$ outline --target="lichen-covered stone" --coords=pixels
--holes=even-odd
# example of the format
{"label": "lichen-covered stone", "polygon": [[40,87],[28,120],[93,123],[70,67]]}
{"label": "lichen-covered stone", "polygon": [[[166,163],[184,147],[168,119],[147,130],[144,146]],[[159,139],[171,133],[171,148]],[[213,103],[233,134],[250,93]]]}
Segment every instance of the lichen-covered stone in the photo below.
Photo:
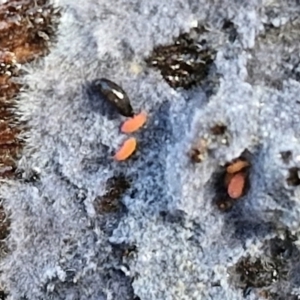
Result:
{"label": "lichen-covered stone", "polygon": [[[60,0],[55,3],[63,9],[58,32],[58,41],[45,59],[26,67],[27,72],[20,79],[25,88],[21,93],[15,110],[20,122],[27,123],[26,144],[17,166],[24,172],[20,179],[7,181],[0,186],[0,193],[11,223],[7,246],[11,252],[1,263],[1,282],[10,300],[29,299],[139,299],[143,300],[196,299],[291,299],[300,295],[299,280],[300,176],[300,117],[298,65],[300,61],[298,34],[300,6],[294,1],[157,1],[115,1],[113,5],[107,1],[81,1]],[[140,145],[136,154],[123,162],[113,161],[113,153],[127,137],[119,129],[126,116],[110,118],[103,114],[98,95],[91,92],[90,83],[97,78],[107,78],[121,85],[128,96],[134,111],[146,111],[148,115],[147,125],[134,135]],[[247,174],[248,186],[240,199],[226,200],[226,165],[244,156],[251,166]],[[201,159],[191,159],[191,150],[200,147],[196,153]]]}

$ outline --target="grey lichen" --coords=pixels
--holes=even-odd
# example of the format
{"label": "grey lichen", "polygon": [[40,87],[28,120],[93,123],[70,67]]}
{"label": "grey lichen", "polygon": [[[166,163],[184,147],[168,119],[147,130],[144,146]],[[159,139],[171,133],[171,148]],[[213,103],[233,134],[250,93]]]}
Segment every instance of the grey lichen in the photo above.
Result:
{"label": "grey lichen", "polygon": [[[58,31],[58,42],[44,60],[27,66],[22,82],[26,88],[19,97],[16,113],[30,128],[26,135],[26,145],[18,165],[23,174],[21,180],[1,182],[0,194],[12,222],[7,246],[11,252],[1,264],[1,281],[11,300],[24,299],[139,299],[143,300],[196,299],[276,299],[299,296],[298,242],[300,223],[299,186],[294,178],[300,165],[300,107],[299,102],[300,84],[297,79],[298,45],[295,31],[300,7],[291,0],[287,7],[285,1],[262,2],[258,1],[115,1],[113,5],[105,1],[79,1],[61,0],[56,4],[62,6],[62,16]],[[108,78],[122,87],[130,99],[134,112],[144,110],[149,114],[146,126],[133,134],[138,139],[138,151],[125,162],[115,162],[112,156],[127,136],[120,133],[120,125],[126,118],[120,115],[109,119],[102,111],[103,96],[91,94],[90,83],[97,78]],[[217,187],[218,173],[226,164],[246,153],[251,164],[248,190],[225,211],[216,205]],[[205,153],[197,163],[191,159],[190,149],[201,140],[205,140]],[[291,249],[275,251],[271,243]],[[33,171],[37,174],[35,181],[28,180]],[[271,262],[273,268],[266,270],[264,262]],[[216,125],[223,126],[221,132],[213,130]],[[259,278],[266,279],[257,284]]]}

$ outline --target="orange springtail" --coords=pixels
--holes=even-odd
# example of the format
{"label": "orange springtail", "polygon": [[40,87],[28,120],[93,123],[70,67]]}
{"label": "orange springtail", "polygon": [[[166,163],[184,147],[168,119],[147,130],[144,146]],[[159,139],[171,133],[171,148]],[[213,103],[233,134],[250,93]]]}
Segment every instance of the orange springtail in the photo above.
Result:
{"label": "orange springtail", "polygon": [[133,137],[131,137],[124,142],[120,148],[116,153],[114,156],[114,159],[118,161],[123,161],[125,160],[133,154],[136,149],[137,145],[137,140]]}
{"label": "orange springtail", "polygon": [[245,174],[241,172],[240,173],[236,173],[231,179],[228,186],[227,191],[229,196],[233,199],[237,199],[241,197],[242,196],[245,184]]}
{"label": "orange springtail", "polygon": [[129,119],[124,122],[121,127],[121,131],[124,133],[131,133],[136,131],[140,128],[146,123],[147,119],[147,114],[144,112],[142,112]]}
{"label": "orange springtail", "polygon": [[231,174],[236,173],[249,166],[249,163],[247,161],[243,160],[238,160],[234,162],[227,167],[226,171]]}

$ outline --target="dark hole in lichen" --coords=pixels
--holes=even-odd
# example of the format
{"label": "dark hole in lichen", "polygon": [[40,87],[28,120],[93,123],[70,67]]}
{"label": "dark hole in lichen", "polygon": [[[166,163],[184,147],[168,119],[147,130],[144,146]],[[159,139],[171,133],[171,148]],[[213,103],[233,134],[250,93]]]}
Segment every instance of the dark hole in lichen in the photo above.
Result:
{"label": "dark hole in lichen", "polygon": [[8,294],[7,294],[2,291],[0,291],[0,300],[5,300],[7,298]]}
{"label": "dark hole in lichen", "polygon": [[208,152],[207,145],[208,147],[207,140],[202,138],[196,142],[191,148],[188,153],[189,156],[192,162],[197,163],[198,163],[202,162],[205,158]]}
{"label": "dark hole in lichen", "polygon": [[278,272],[277,268],[275,264],[267,264],[262,262],[261,259],[257,259],[253,260],[249,256],[241,259],[236,266],[235,270],[239,277],[240,283],[240,287],[246,289],[250,287],[259,288],[270,286],[273,282],[278,280]]}
{"label": "dark hole in lichen", "polygon": [[295,167],[293,167],[289,169],[289,175],[287,179],[287,184],[290,186],[296,186],[300,185],[300,179],[298,174],[299,170],[299,168]]}
{"label": "dark hole in lichen", "polygon": [[229,42],[233,43],[236,39],[238,35],[237,29],[236,28],[233,22],[229,20],[225,20],[223,24],[222,30],[223,29],[227,34],[228,32],[228,38]]}
{"label": "dark hole in lichen", "polygon": [[190,157],[193,162],[198,163],[202,162],[203,158],[202,160],[202,155],[200,150],[196,148],[192,148],[189,153]]}
{"label": "dark hole in lichen", "polygon": [[227,128],[225,125],[221,124],[218,124],[214,125],[214,126],[210,128],[210,131],[213,133],[211,134],[218,135],[222,135],[226,132]]}
{"label": "dark hole in lichen", "polygon": [[213,199],[213,203],[217,206],[219,210],[223,211],[227,211],[233,207],[234,201],[228,196],[227,192],[227,188],[225,182],[226,170],[224,167],[220,167],[213,175],[213,179],[212,184],[215,192],[215,196]]}
{"label": "dark hole in lichen", "polygon": [[276,237],[270,240],[269,247],[269,251],[271,256],[278,259],[287,259],[291,258],[293,251],[295,251],[295,245],[292,243],[297,240],[295,237],[288,233],[286,233],[286,237],[283,239]]}
{"label": "dark hole in lichen", "polygon": [[115,212],[119,210],[123,206],[121,202],[120,201],[121,196],[130,188],[130,181],[122,174],[116,177],[112,177],[107,183],[107,192],[104,196],[98,197],[95,200],[95,208],[98,213],[104,213]]}
{"label": "dark hole in lichen", "polygon": [[137,246],[133,244],[121,243],[119,244],[111,243],[115,256],[124,258],[128,259],[132,259],[138,252],[138,250]]}
{"label": "dark hole in lichen", "polygon": [[207,45],[207,41],[204,39],[199,42],[195,40],[201,33],[206,31],[202,26],[198,28],[193,28],[191,32],[182,34],[177,38],[174,41],[173,45],[161,46],[156,47],[150,57],[146,58],[146,63],[151,67],[159,69],[163,77],[172,88],[177,88],[181,87],[185,89],[188,89],[194,86],[201,84],[202,80],[208,76],[210,68],[215,58],[216,51]]}
{"label": "dark hole in lichen", "polygon": [[163,220],[164,222],[171,223],[183,224],[184,223],[185,215],[184,211],[177,209],[179,210],[167,211],[160,211],[159,214]]}
{"label": "dark hole in lichen", "polygon": [[36,182],[40,180],[40,176],[39,175],[36,171],[32,170],[30,173],[29,177],[24,179],[24,182],[28,183],[32,183]]}
{"label": "dark hole in lichen", "polygon": [[129,257],[133,257],[131,256],[135,254],[136,252],[137,254],[137,249],[136,245],[130,245],[132,246],[128,246],[128,248],[124,249],[123,255],[121,256]]}
{"label": "dark hole in lichen", "polygon": [[231,29],[230,28],[234,27],[234,26],[233,22],[227,19],[226,21],[225,19],[222,27],[223,30]]}
{"label": "dark hole in lichen", "polygon": [[215,281],[217,282],[213,282],[211,285],[211,287],[221,287],[221,285],[220,281]]}
{"label": "dark hole in lichen", "polygon": [[281,157],[284,163],[288,164],[291,160],[292,158],[292,152],[290,151],[283,151],[281,152],[280,153]]}
{"label": "dark hole in lichen", "polygon": [[[297,81],[299,82],[300,80],[300,63],[297,63],[293,68],[290,73],[291,74],[287,74],[290,76],[288,77],[291,77]],[[285,72],[287,73],[289,72]]]}
{"label": "dark hole in lichen", "polygon": [[[299,261],[299,251],[293,242],[297,239],[287,231],[284,238],[275,237],[268,241],[265,241],[264,250],[264,255],[260,258],[252,258],[249,256],[241,258],[236,265],[228,270],[233,277],[232,278],[237,286],[242,289],[244,293],[250,292],[254,289],[257,289],[259,295],[269,297],[268,299],[292,299],[288,290],[283,291],[281,287],[284,282],[288,280],[290,282],[290,272],[289,268]],[[288,285],[292,288],[293,285],[291,283]]]}

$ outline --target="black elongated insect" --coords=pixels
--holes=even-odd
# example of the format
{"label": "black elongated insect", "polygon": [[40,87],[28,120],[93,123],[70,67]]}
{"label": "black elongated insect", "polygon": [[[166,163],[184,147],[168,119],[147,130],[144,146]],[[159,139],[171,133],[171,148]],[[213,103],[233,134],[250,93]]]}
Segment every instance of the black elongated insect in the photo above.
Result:
{"label": "black elongated insect", "polygon": [[109,103],[113,105],[118,112],[122,115],[128,117],[132,117],[134,116],[134,112],[132,106],[131,106],[129,98],[126,93],[120,86],[113,82],[109,80],[104,78],[102,78],[94,80],[93,84],[96,89],[100,92]]}

